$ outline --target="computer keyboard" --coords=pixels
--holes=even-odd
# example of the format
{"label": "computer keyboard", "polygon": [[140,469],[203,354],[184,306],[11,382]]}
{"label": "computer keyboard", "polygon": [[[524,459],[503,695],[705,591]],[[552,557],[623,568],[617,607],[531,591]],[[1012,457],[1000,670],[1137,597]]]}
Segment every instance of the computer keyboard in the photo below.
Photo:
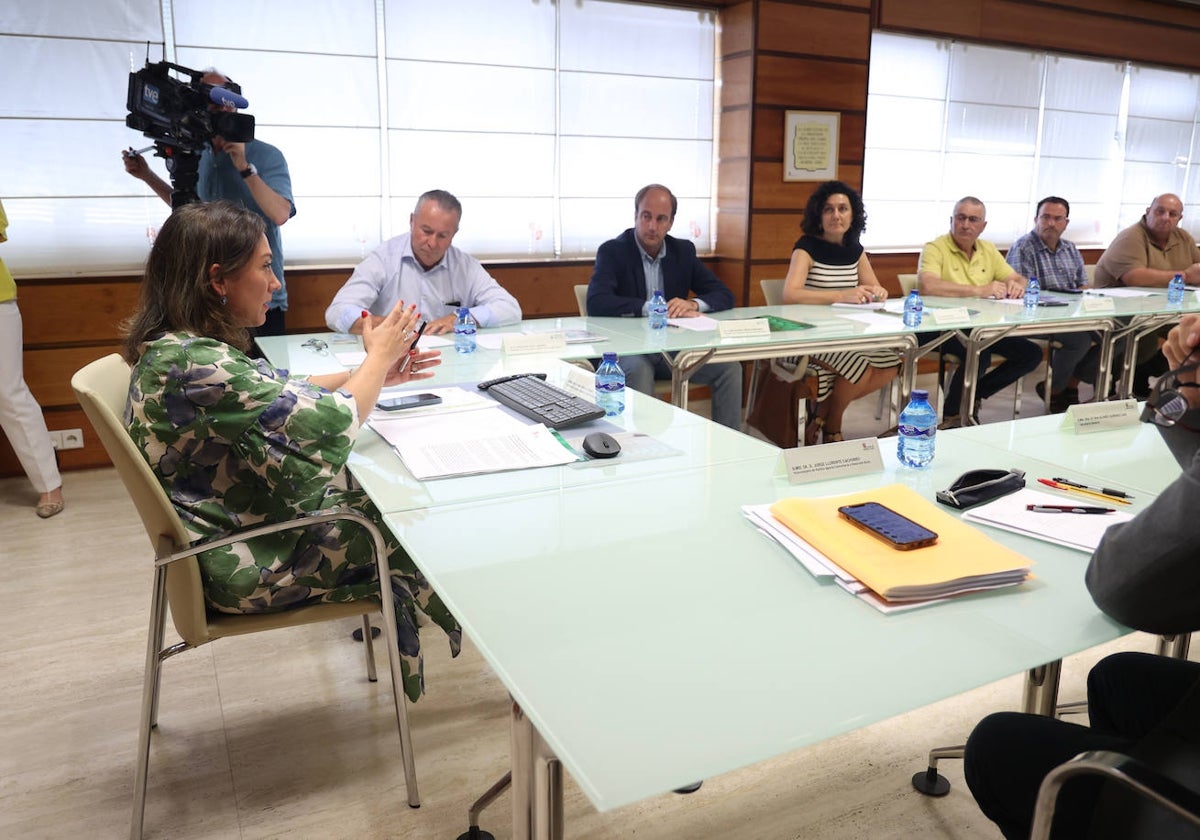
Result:
{"label": "computer keyboard", "polygon": [[536,373],[480,382],[478,388],[487,392],[500,402],[518,413],[552,428],[561,429],[604,417],[604,410],[592,403],[544,381]]}

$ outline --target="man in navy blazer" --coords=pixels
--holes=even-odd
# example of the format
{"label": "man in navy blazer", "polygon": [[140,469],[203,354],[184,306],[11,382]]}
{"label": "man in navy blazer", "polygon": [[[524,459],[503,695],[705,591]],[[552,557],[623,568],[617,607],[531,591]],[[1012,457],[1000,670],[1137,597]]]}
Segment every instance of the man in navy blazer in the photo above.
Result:
{"label": "man in navy blazer", "polygon": [[[648,317],[648,303],[655,289],[661,289],[668,302],[668,318],[697,317],[703,313],[728,309],[734,305],[733,293],[698,259],[695,246],[689,241],[668,236],[677,211],[677,199],[666,186],[652,184],[640,189],[635,198],[635,226],[599,247],[587,294],[587,311],[589,315],[606,316]],[[741,428],[742,379],[740,363],[706,364],[691,377],[692,382],[709,386],[712,391],[712,420],[735,429]],[[629,387],[652,395],[654,379],[671,380],[671,371],[662,354],[624,356],[619,360]]]}

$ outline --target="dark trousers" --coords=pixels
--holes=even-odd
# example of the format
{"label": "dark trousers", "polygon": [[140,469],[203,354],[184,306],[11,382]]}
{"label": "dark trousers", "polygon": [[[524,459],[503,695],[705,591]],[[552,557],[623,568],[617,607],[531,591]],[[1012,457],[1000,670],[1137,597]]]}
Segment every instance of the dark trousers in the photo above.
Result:
{"label": "dark trousers", "polygon": [[[1008,840],[1026,840],[1029,835],[1038,789],[1044,776],[1056,766],[1087,750],[1112,750],[1129,753],[1176,708],[1187,693],[1200,681],[1200,663],[1141,653],[1118,653],[1104,659],[1089,672],[1087,691],[1090,728],[1044,716],[1007,712],[988,715],[975,727],[966,744],[963,768],[968,786],[984,814],[997,824]],[[1102,784],[1098,776],[1073,779],[1060,790],[1052,837],[1056,840],[1087,837]]]}
{"label": "dark trousers", "polygon": [[[984,400],[1036,369],[1042,360],[1042,349],[1031,340],[1020,338],[1002,338],[979,355],[978,377],[976,391],[976,402]],[[963,386],[963,370],[960,365],[955,371],[947,388],[945,399],[945,415],[955,415],[959,413]],[[943,352],[954,354],[961,358],[965,357],[966,349],[956,336],[942,344]],[[1006,360],[994,368],[990,368],[992,352],[1002,356]]]}

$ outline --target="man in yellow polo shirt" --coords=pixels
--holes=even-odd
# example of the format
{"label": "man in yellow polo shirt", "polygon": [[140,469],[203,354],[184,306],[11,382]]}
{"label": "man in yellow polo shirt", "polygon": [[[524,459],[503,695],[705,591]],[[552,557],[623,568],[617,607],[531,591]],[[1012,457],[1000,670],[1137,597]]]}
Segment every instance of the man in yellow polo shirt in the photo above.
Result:
{"label": "man in yellow polo shirt", "polygon": [[[1014,271],[994,245],[979,239],[987,224],[985,205],[977,198],[968,195],[955,204],[949,232],[925,244],[918,265],[918,286],[922,295],[949,297],[1005,299],[1022,297],[1027,283],[1026,278]],[[1038,367],[1042,359],[1042,349],[1029,340],[1021,338],[1003,338],[980,354],[978,371],[983,372],[979,379],[970,423],[978,424],[978,409],[981,402]],[[951,428],[962,424],[959,415],[962,393],[962,368],[958,367],[953,374],[945,396],[945,418],[940,428]],[[943,345],[944,350],[962,357],[966,347],[956,338],[952,338]],[[993,351],[1005,359],[994,368],[989,367]]]}

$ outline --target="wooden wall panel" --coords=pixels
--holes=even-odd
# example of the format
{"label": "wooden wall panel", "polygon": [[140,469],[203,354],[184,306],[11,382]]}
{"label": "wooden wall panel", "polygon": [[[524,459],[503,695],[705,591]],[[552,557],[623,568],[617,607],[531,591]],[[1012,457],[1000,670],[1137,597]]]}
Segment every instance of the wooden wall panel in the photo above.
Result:
{"label": "wooden wall panel", "polygon": [[723,259],[745,259],[749,227],[749,217],[746,211],[718,209],[717,218],[717,253]]}
{"label": "wooden wall panel", "polygon": [[867,90],[867,65],[817,59],[765,55],[757,57],[755,105],[779,105],[788,107],[824,110],[865,110]]}
{"label": "wooden wall panel", "polygon": [[720,121],[718,161],[747,160],[751,152],[751,126],[752,112],[748,109],[733,109],[721,112]]}
{"label": "wooden wall panel", "polygon": [[756,213],[752,217],[750,252],[750,258],[755,261],[764,260],[789,260],[794,244],[799,237],[798,217],[792,214]]}
{"label": "wooden wall panel", "polygon": [[[806,181],[792,182],[783,180],[783,164],[774,162],[756,162],[753,169],[755,189],[753,202],[755,210],[792,210],[798,215],[802,212],[809,197],[820,182]],[[862,167],[840,164],[838,170],[838,178],[861,191]]]}
{"label": "wooden wall panel", "polygon": [[880,28],[1020,46],[1034,46],[1047,50],[1194,69],[1200,67],[1200,54],[1195,47],[1200,36],[1200,9],[1139,0],[1089,0],[1085,8],[1077,4],[1049,4],[1032,0],[924,0],[919,3],[908,0],[878,0],[877,13]]}
{"label": "wooden wall panel", "polygon": [[120,324],[136,306],[139,289],[138,278],[125,277],[94,280],[49,280],[43,279],[19,281],[18,300],[22,318],[24,343],[29,346],[43,346],[87,340],[116,341],[120,334]]}
{"label": "wooden wall panel", "polygon": [[24,354],[24,375],[32,393],[43,408],[78,405],[70,386],[70,379],[76,371],[91,361],[120,349],[117,342],[37,350],[26,350]]}
{"label": "wooden wall panel", "polygon": [[[782,107],[756,107],[754,114],[755,125],[753,154],[756,159],[782,160],[784,137],[784,115],[787,110],[808,110],[808,105],[793,105]],[[839,161],[847,163],[863,163],[865,136],[865,95],[859,110],[840,109],[839,152]]]}
{"label": "wooden wall panel", "polygon": [[753,85],[754,62],[752,55],[746,54],[722,61],[722,81],[720,93],[720,109],[724,110],[737,107],[748,107],[750,103],[751,92]]}
{"label": "wooden wall panel", "polygon": [[868,15],[860,11],[799,5],[765,0],[759,5],[758,49],[763,51],[867,60],[869,51],[870,20]]}
{"label": "wooden wall panel", "polygon": [[721,12],[720,19],[718,54],[724,57],[748,52],[753,49],[755,20],[754,15],[754,2],[741,2],[734,5],[730,5]]}

